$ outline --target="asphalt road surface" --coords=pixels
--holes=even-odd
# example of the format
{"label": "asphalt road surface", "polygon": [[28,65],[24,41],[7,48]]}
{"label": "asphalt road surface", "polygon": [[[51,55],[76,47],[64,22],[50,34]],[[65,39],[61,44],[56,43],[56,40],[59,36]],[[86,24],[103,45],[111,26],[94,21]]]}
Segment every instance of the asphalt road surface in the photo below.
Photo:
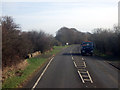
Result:
{"label": "asphalt road surface", "polygon": [[28,88],[118,88],[119,80],[118,76],[120,75],[120,71],[116,69],[116,68],[109,64],[105,61],[102,59],[95,56],[82,56],[80,53],[80,47],[79,45],[76,45],[69,47],[65,49],[58,54],[54,57],[38,72],[37,73],[34,78],[31,79],[31,81],[29,81],[25,87]]}

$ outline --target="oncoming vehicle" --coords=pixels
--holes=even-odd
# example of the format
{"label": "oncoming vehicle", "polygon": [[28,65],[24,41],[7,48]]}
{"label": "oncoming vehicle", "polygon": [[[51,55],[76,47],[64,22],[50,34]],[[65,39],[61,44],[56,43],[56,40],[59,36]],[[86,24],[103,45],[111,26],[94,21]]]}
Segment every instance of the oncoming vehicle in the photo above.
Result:
{"label": "oncoming vehicle", "polygon": [[89,41],[84,41],[83,43],[82,41],[81,48],[81,55],[83,55],[88,54],[92,56],[93,54],[93,42]]}

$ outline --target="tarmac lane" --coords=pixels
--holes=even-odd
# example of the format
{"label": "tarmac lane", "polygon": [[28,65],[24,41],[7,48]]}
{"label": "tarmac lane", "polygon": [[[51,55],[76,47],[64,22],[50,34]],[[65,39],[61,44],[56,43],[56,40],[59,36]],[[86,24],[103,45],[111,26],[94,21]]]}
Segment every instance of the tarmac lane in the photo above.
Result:
{"label": "tarmac lane", "polygon": [[35,76],[32,82],[31,80],[28,85],[25,87],[32,88],[69,88],[118,88],[119,86],[118,87],[119,82],[118,78],[119,74],[120,73],[118,69],[117,69],[100,58],[98,58],[94,56],[82,56],[80,53],[80,45],[76,45],[69,47],[65,49],[51,59],[48,64],[47,63],[45,67],[39,74],[38,72],[37,79]]}

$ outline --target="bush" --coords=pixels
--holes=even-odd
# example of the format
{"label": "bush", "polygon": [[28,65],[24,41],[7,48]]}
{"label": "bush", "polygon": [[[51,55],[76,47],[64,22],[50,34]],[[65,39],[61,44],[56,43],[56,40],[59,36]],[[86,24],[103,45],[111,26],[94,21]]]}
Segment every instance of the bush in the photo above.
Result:
{"label": "bush", "polygon": [[3,67],[14,65],[18,63],[22,60],[24,60],[24,59],[27,55],[28,54],[33,52],[38,51],[44,52],[52,48],[54,43],[55,38],[53,36],[46,33],[42,31],[38,32],[36,31],[26,32],[22,32],[20,29],[19,25],[15,23],[12,17],[6,16],[0,19],[2,27],[2,63]]}
{"label": "bush", "polygon": [[115,26],[113,30],[107,29],[103,29],[99,28],[94,30],[93,34],[91,35],[90,40],[91,40],[95,43],[96,49],[103,53],[111,55],[113,55],[117,56],[115,55],[119,56],[120,46],[120,41],[119,43],[120,39],[120,28],[116,26]]}

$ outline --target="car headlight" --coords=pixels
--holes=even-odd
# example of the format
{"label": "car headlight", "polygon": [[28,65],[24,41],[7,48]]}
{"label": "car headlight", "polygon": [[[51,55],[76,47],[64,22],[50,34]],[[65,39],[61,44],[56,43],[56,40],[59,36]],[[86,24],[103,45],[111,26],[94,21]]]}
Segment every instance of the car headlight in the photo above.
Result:
{"label": "car headlight", "polygon": [[93,50],[90,51],[93,52]]}

